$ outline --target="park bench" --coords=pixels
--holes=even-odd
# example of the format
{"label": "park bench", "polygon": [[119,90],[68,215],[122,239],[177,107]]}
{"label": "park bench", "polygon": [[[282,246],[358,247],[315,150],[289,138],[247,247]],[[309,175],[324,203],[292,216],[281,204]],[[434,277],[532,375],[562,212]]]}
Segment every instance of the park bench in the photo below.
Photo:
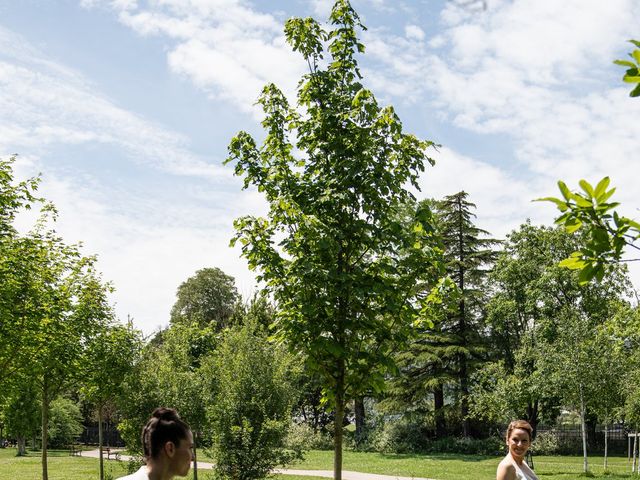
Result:
{"label": "park bench", "polygon": [[107,459],[111,459],[110,458],[112,454],[116,460],[119,460],[120,458],[120,451],[118,450],[113,449],[113,450],[109,447],[104,447],[103,450],[103,452],[105,452],[107,456]]}
{"label": "park bench", "polygon": [[69,454],[72,456],[80,456],[82,453],[82,451],[80,447],[75,445],[71,445]]}

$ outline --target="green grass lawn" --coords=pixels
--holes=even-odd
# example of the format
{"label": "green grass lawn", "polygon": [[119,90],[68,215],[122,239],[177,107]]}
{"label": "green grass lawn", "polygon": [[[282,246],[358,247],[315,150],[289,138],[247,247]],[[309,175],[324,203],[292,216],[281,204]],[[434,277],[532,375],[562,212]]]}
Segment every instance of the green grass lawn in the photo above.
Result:
{"label": "green grass lawn", "polygon": [[[495,457],[469,456],[448,454],[436,455],[403,455],[368,453],[344,451],[344,470],[412,477],[424,477],[442,480],[493,480],[499,459]],[[51,451],[49,455],[49,480],[89,480],[98,478],[98,459],[71,456],[66,451]],[[36,480],[41,478],[40,453],[28,451],[27,457],[15,457],[15,449],[0,449],[0,480]],[[536,472],[542,480],[569,480],[583,478],[580,474],[582,466],[582,457],[546,457],[534,457]],[[589,457],[590,467],[596,478],[615,480],[638,478],[632,475],[626,458],[614,457],[609,459],[609,474],[603,474],[602,457]],[[305,460],[292,466],[293,469],[331,470],[333,461],[332,451],[311,451],[306,454]],[[116,478],[125,474],[125,462],[107,461],[106,472]],[[276,476],[276,480],[312,480],[312,477],[283,476]],[[212,471],[201,470],[199,474],[199,480],[211,480],[213,476]],[[204,462],[208,459],[200,457]]]}
{"label": "green grass lawn", "polygon": [[[438,455],[382,454],[345,451],[343,459],[344,470],[412,477],[423,477],[441,480],[493,480],[500,458],[469,455],[442,454]],[[543,480],[567,480],[581,478],[582,464],[582,457],[541,456],[534,459],[536,473]],[[609,458],[609,474],[603,476],[602,457],[589,457],[590,470],[598,477],[613,480],[632,478],[626,457],[617,457]],[[305,460],[292,467],[298,469],[331,469],[333,456],[331,451],[311,451],[306,454]]]}

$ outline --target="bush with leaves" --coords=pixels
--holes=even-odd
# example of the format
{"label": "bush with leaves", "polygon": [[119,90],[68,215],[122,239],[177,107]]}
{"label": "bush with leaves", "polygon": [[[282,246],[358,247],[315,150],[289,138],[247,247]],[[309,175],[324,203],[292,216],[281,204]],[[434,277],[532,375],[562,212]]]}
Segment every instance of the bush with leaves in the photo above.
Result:
{"label": "bush with leaves", "polygon": [[55,448],[59,448],[67,446],[73,443],[83,430],[82,421],[83,418],[80,409],[76,403],[67,398],[59,397],[51,402],[50,408],[49,427],[49,439],[51,447]]}
{"label": "bush with leaves", "polygon": [[314,430],[308,423],[295,423],[290,426],[286,441],[287,448],[293,451],[300,450],[333,450],[333,438],[329,433],[321,430]]}
{"label": "bush with leaves", "polygon": [[264,478],[274,467],[288,463],[301,454],[286,448],[285,441],[290,424],[291,411],[296,395],[292,385],[294,375],[292,358],[280,347],[269,343],[266,335],[252,325],[228,328],[214,354],[207,358],[202,367],[205,377],[210,379],[213,397],[207,412],[212,438],[212,452],[217,468],[217,476],[222,479],[245,480]]}

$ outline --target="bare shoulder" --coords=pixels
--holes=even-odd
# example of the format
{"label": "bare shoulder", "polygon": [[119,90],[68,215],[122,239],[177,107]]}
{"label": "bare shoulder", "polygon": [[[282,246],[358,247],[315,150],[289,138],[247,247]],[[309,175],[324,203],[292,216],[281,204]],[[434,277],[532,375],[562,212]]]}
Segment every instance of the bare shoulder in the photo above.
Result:
{"label": "bare shoulder", "polygon": [[516,470],[513,464],[509,458],[505,457],[499,464],[497,469],[496,480],[516,480]]}

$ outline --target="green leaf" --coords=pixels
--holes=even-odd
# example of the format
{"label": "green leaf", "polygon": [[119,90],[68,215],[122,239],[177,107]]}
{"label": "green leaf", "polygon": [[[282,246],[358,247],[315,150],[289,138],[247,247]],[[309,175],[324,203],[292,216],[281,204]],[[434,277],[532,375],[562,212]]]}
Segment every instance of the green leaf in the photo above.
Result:
{"label": "green leaf", "polygon": [[570,200],[571,198],[571,192],[563,181],[559,180],[558,182],[558,186],[562,194],[566,200]]}
{"label": "green leaf", "polygon": [[603,194],[599,201],[600,203],[604,203],[605,202],[615,193],[616,189],[615,187]]}
{"label": "green leaf", "polygon": [[637,231],[640,231],[640,223],[637,222],[633,220],[627,219],[627,222],[629,226]]}
{"label": "green leaf", "polygon": [[640,41],[632,39],[631,39],[628,41],[638,47],[640,47]]}
{"label": "green leaf", "polygon": [[534,201],[546,201],[554,203],[561,212],[565,212],[568,208],[568,206],[566,202],[560,199],[552,197],[545,197],[536,199],[532,200]]}
{"label": "green leaf", "polygon": [[571,254],[571,256],[561,261],[558,265],[562,267],[568,268],[573,270],[582,268],[586,265],[582,257],[582,252],[576,251]]}
{"label": "green leaf", "polygon": [[580,285],[584,285],[588,283],[592,279],[596,273],[594,266],[590,263],[588,263],[582,269],[579,274],[578,278],[578,282]]}
{"label": "green leaf", "polygon": [[586,180],[582,179],[579,182],[580,187],[586,192],[590,199],[594,196],[594,192],[593,188]]}
{"label": "green leaf", "polygon": [[600,282],[603,280],[605,271],[603,266],[599,264],[595,269],[595,275],[596,279]]}
{"label": "green leaf", "polygon": [[599,202],[601,197],[606,191],[610,183],[610,177],[606,176],[598,182],[594,192],[594,195]]}
{"label": "green leaf", "polygon": [[633,62],[625,60],[615,60],[613,63],[618,65],[632,68],[636,68],[636,66]]}
{"label": "green leaf", "polygon": [[581,207],[588,208],[593,206],[593,203],[584,197],[580,195],[576,194],[572,194],[572,198],[575,200],[577,205]]}
{"label": "green leaf", "polygon": [[630,92],[630,96],[632,97],[636,97],[640,96],[640,84],[639,84]]}
{"label": "green leaf", "polygon": [[633,51],[631,55],[635,60],[637,64],[640,64],[640,50],[637,49]]}
{"label": "green leaf", "polygon": [[640,83],[640,76],[636,75],[629,75],[625,74],[623,77],[623,81],[627,83]]}

